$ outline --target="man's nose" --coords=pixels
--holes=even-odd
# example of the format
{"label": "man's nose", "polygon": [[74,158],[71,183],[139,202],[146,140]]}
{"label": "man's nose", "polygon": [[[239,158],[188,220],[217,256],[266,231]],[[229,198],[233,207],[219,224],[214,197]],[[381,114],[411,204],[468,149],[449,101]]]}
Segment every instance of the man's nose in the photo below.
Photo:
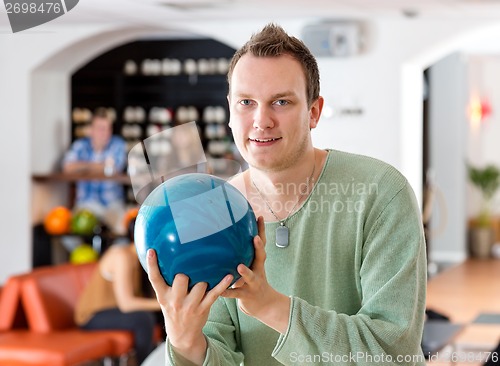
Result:
{"label": "man's nose", "polygon": [[255,109],[253,117],[253,126],[254,128],[259,130],[263,130],[274,127],[273,117],[271,112],[268,107],[263,106],[259,106],[259,107]]}

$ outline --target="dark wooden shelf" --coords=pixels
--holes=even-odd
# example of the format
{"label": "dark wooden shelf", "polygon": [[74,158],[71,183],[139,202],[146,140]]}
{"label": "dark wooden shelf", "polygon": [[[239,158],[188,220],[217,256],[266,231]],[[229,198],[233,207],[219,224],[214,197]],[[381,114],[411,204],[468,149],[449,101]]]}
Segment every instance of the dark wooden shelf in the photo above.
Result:
{"label": "dark wooden shelf", "polygon": [[102,174],[80,174],[54,173],[48,174],[35,174],[31,177],[34,181],[43,183],[44,182],[50,183],[53,182],[73,182],[94,180],[95,181],[114,181],[126,185],[131,185],[130,178],[127,174],[118,174],[110,176],[106,176]]}

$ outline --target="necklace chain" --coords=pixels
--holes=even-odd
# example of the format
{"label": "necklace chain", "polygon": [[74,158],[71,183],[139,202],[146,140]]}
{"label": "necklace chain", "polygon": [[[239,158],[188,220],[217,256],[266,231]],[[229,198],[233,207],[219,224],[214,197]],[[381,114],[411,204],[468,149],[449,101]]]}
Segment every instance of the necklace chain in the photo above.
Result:
{"label": "necklace chain", "polygon": [[285,224],[288,219],[294,211],[294,210],[303,197],[309,190],[309,183],[312,182],[312,181],[315,171],[316,162],[314,162],[313,168],[312,172],[310,176],[306,181],[306,186],[304,191],[301,191],[299,196],[296,202],[290,211],[289,211],[287,216],[283,219],[279,219],[279,218],[273,210],[271,206],[259,189],[250,174],[250,178],[252,183],[258,193],[260,197],[264,202],[266,206],[270,212],[276,219],[278,221],[279,221],[281,226],[285,226]]}

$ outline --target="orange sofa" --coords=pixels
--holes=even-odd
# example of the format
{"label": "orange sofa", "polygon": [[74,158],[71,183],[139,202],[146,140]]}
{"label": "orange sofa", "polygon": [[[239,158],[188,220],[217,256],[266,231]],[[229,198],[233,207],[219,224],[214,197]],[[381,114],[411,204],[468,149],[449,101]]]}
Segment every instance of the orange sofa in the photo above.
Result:
{"label": "orange sofa", "polygon": [[13,276],[7,280],[2,289],[0,300],[0,365],[11,366],[68,366],[77,365],[91,360],[108,359],[112,357],[121,357],[124,361],[133,348],[133,335],[126,331],[87,331],[79,329],[73,321],[73,311],[79,295],[83,289],[96,265],[92,264],[80,265],[64,264],[56,266],[38,268],[29,273]]}
{"label": "orange sofa", "polygon": [[26,318],[21,306],[20,295],[21,297],[21,283],[24,276],[22,275],[9,277],[0,294],[0,335],[5,331],[21,328],[27,328],[27,323]]}

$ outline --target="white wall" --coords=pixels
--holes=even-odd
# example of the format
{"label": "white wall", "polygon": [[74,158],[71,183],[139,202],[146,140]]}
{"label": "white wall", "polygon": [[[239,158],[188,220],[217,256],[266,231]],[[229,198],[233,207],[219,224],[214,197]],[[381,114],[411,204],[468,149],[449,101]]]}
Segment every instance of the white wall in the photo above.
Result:
{"label": "white wall", "polygon": [[[419,67],[436,59],[442,43],[473,27],[473,23],[458,21],[443,26],[442,21],[430,21],[378,19],[370,23],[373,41],[369,53],[350,59],[321,59],[319,63],[322,73],[322,93],[332,105],[341,98],[348,100],[356,99],[365,112],[359,118],[323,120],[314,134],[316,144],[375,156],[393,164],[407,175],[420,198],[421,160],[421,118],[418,113],[421,100],[404,99],[409,95],[421,95],[421,82],[418,76]],[[0,137],[0,164],[4,173],[0,188],[4,194],[3,205],[0,215],[0,230],[2,237],[0,248],[0,284],[10,274],[30,268],[32,211],[30,173],[51,167],[61,145],[56,146],[41,141],[31,144],[32,139],[43,138],[33,132],[43,124],[50,131],[67,116],[67,105],[59,106],[53,102],[33,101],[38,98],[51,99],[55,87],[68,88],[62,75],[57,76],[45,92],[31,95],[32,72],[41,65],[39,72],[54,71],[67,74],[78,64],[75,59],[91,56],[95,50],[111,46],[114,38],[118,43],[140,31],[128,34],[122,29],[110,35],[108,29],[92,27],[51,28],[47,25],[38,27],[36,32],[25,32],[12,35],[8,29],[0,30]],[[262,21],[201,22],[176,24],[174,20],[165,23],[173,29],[187,29],[195,33],[209,36],[237,47],[253,33],[270,20],[280,22],[293,34],[300,35],[300,29],[309,19],[295,20],[266,19]],[[58,60],[71,60],[68,68],[63,68]],[[49,58],[66,47],[56,60]],[[66,48],[89,37],[77,47]],[[45,104],[48,108],[42,114],[37,113]],[[54,94],[63,94],[63,89]]]}
{"label": "white wall", "polygon": [[466,142],[468,126],[466,112],[468,89],[467,64],[463,55],[455,52],[435,64],[429,69],[429,88],[430,92],[429,101],[429,165],[432,170],[432,180],[434,196],[433,213],[429,227],[429,257],[432,261],[445,262],[460,262],[467,257],[466,237],[467,233],[466,196],[466,168],[465,163],[467,146]]}

